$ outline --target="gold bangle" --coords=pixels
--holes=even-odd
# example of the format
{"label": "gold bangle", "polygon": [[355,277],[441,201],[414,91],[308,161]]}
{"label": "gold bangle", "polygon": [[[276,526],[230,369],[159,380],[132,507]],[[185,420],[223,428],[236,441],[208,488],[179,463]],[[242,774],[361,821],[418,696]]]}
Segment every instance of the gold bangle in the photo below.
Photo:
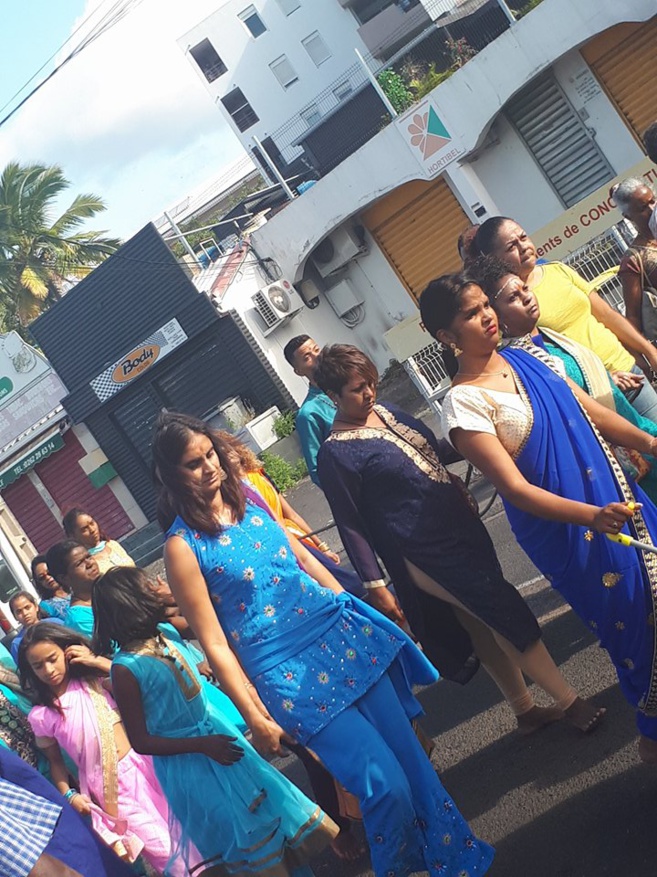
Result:
{"label": "gold bangle", "polygon": [[244,686],[247,690],[250,689],[254,688],[254,685],[249,681],[245,681],[244,684]]}
{"label": "gold bangle", "polygon": [[320,541],[317,546],[318,550],[319,550],[325,553],[329,551],[330,549],[329,545],[324,541]]}

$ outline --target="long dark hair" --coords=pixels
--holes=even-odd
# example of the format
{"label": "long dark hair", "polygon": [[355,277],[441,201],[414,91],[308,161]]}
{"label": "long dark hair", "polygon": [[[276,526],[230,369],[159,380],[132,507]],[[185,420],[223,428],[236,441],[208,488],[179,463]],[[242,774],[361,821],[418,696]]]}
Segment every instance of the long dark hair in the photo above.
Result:
{"label": "long dark hair", "polygon": [[154,591],[150,579],[144,570],[136,567],[116,567],[109,570],[99,578],[93,591],[92,600],[94,615],[94,650],[99,654],[111,655],[116,645],[122,647],[131,641],[152,638],[157,632],[157,625],[165,620],[165,606]]}
{"label": "long dark hair", "polygon": [[[47,559],[45,554],[38,554],[31,560],[31,568],[32,580],[39,597],[43,600],[52,598],[52,591],[39,582],[39,581],[36,577],[36,568],[41,564],[45,564],[47,567]],[[70,593],[70,588],[58,581],[48,567],[48,571],[55,581],[57,586]]]}
{"label": "long dark hair", "polygon": [[[55,709],[63,715],[61,707],[58,700],[50,687],[39,679],[29,663],[27,653],[30,647],[39,643],[46,642],[52,643],[65,651],[70,645],[84,645],[92,650],[92,644],[88,639],[79,633],[66,627],[43,621],[26,630],[25,634],[20,644],[18,655],[18,664],[21,686],[31,700],[37,703]],[[70,677],[80,679],[97,677],[101,674],[90,668],[80,664],[68,664],[68,672]]]}
{"label": "long dark hair", "polygon": [[92,514],[85,510],[78,507],[74,507],[67,511],[62,520],[62,524],[65,534],[71,539],[75,538],[75,533],[77,526],[77,521],[81,516],[86,515],[94,520],[98,526],[99,530],[99,541],[105,541],[109,538],[99,523]]}
{"label": "long dark hair", "polygon": [[206,499],[199,489],[184,483],[180,471],[180,462],[193,435],[203,435],[212,443],[226,476],[221,488],[222,498],[239,522],[243,519],[245,507],[245,494],[238,468],[232,460],[230,451],[219,432],[212,429],[202,420],[178,412],[162,411],[157,420],[152,444],[153,466],[153,478],[158,494],[157,516],[161,527],[165,532],[178,514],[189,526],[209,534],[219,534],[222,528],[216,521]]}
{"label": "long dark hair", "polygon": [[[477,279],[467,272],[456,274],[447,274],[433,280],[429,283],[420,296],[420,312],[423,325],[432,337],[436,339],[438,330],[449,330],[460,309],[462,293],[469,287],[473,285],[479,285]],[[452,351],[447,345],[443,345],[443,359],[450,377],[454,377],[458,370],[458,363]]]}

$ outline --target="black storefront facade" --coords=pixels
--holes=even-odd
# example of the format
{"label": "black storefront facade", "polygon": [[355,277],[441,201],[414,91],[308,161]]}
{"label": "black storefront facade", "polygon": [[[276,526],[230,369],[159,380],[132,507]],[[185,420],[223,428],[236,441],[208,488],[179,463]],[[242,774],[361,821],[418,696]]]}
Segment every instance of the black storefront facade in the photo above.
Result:
{"label": "black storefront facade", "polygon": [[162,407],[202,417],[209,416],[223,400],[237,395],[247,401],[257,414],[276,404],[282,410],[294,405],[292,398],[248,334],[237,316],[220,316],[204,294],[199,293],[150,223],[30,326],[32,334],[70,391],[62,403],[74,423],[84,422],[150,521],[155,518],[155,500],[150,476],[152,427]]}

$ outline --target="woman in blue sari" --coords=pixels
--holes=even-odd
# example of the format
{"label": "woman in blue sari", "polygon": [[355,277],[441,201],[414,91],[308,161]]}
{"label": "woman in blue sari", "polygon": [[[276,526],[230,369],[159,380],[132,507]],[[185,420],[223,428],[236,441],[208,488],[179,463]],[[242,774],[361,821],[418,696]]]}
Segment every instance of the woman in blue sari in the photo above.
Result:
{"label": "woman in blue sari", "polygon": [[[613,375],[606,371],[603,363],[593,351],[563,335],[541,326],[540,306],[534,293],[518,275],[511,272],[505,264],[491,257],[483,257],[471,266],[470,272],[477,276],[498,317],[502,335],[513,346],[519,346],[538,356],[540,350],[561,361],[564,374],[589,395],[624,418],[644,432],[657,437],[657,423],[641,415],[631,406],[622,389],[633,390],[624,382],[635,377],[628,373],[617,372]],[[624,448],[614,448],[614,452],[625,472],[641,483],[641,487],[653,502],[657,502],[657,460],[651,457],[645,458]]]}
{"label": "woman in blue sari", "polygon": [[388,619],[344,591],[331,575],[272,519],[261,499],[248,491],[221,437],[200,420],[165,411],[158,421],[153,442],[154,471],[161,486],[160,522],[167,530],[165,557],[169,583],[179,606],[195,632],[219,681],[250,727],[254,746],[264,753],[278,753],[289,738],[311,749],[340,783],[359,800],[376,877],[403,877],[426,870],[452,877],[485,875],[494,851],[474,836],[441,784],[410,724],[423,711],[410,686],[434,682],[439,675],[408,637]]}
{"label": "woman in blue sari", "polygon": [[640,488],[626,477],[605,440],[652,456],[657,441],[603,406],[527,351],[509,347],[498,353],[499,332],[497,318],[483,290],[467,275],[448,275],[431,282],[421,297],[422,319],[429,332],[446,346],[458,363],[452,388],[444,402],[443,427],[451,442],[493,482],[503,496],[510,523],[519,542],[534,563],[596,635],[614,663],[624,695],[637,711],[640,756],[645,762],[657,762],[657,664],[654,621],[657,602],[657,560],[654,555],[623,546],[604,537],[622,532],[651,545],[657,534],[657,510]]}

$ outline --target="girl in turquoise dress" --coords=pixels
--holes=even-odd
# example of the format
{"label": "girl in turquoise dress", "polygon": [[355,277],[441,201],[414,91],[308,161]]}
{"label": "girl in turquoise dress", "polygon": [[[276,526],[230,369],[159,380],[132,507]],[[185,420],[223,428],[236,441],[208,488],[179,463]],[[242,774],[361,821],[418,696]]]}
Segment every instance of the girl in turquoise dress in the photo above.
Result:
{"label": "girl in turquoise dress", "polygon": [[[144,571],[133,567],[117,567],[104,574],[93,594],[97,648],[108,654],[118,644],[111,671],[114,694],[131,744],[139,752],[153,755],[156,773],[172,811],[184,828],[179,850],[193,873],[204,867],[219,866],[222,874],[265,877],[313,877],[305,863],[337,834],[337,826],[311,801],[256,753],[237,726],[228,719],[220,699],[208,700],[207,689],[196,669],[194,657],[174,631],[163,634],[158,626],[164,620],[164,609]],[[202,864],[192,865],[199,852]]]}
{"label": "girl in turquoise dress", "polygon": [[494,855],[492,849],[474,836],[445,790],[413,732],[410,721],[423,712],[411,685],[435,682],[438,673],[401,629],[367,605],[343,591],[334,578],[271,518],[263,502],[243,485],[221,436],[196,419],[166,411],[160,415],[153,442],[154,469],[162,489],[159,508],[160,522],[167,531],[165,554],[169,584],[182,611],[198,637],[217,678],[246,721],[259,751],[278,753],[288,737],[314,751],[334,777],[359,800],[376,877],[405,877],[420,870],[448,877],[472,877],[486,873]]}

